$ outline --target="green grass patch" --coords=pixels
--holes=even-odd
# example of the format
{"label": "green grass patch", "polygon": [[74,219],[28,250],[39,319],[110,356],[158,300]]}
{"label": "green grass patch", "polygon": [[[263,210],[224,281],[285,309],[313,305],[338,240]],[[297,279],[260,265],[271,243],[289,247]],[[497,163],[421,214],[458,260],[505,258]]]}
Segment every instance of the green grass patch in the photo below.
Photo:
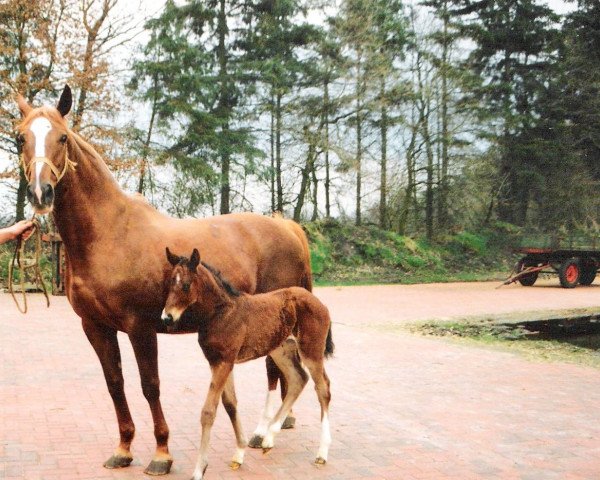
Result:
{"label": "green grass patch", "polygon": [[423,239],[404,236],[369,225],[358,227],[353,224],[330,220],[326,220],[304,224],[310,243],[313,273],[316,285],[352,285],[390,283],[408,284],[438,282],[496,280],[504,278],[515,260],[508,248],[510,234],[506,234],[504,242],[500,241],[502,234],[495,231],[476,233],[464,231],[442,237],[431,243]]}

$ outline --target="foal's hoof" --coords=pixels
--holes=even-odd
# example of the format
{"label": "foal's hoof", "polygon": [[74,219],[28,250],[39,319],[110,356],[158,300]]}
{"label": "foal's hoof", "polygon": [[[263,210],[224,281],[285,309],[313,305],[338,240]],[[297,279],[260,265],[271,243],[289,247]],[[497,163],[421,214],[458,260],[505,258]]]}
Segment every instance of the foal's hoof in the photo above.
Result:
{"label": "foal's hoof", "polygon": [[328,462],[327,461],[321,457],[317,457],[315,460],[315,465],[320,465],[318,466],[324,465]]}
{"label": "foal's hoof", "polygon": [[259,435],[254,435],[250,440],[248,444],[249,447],[257,449],[262,447],[263,437]]}
{"label": "foal's hoof", "polygon": [[102,465],[108,469],[114,469],[128,467],[131,463],[133,459],[132,457],[123,456],[117,455],[113,455]]}
{"label": "foal's hoof", "polygon": [[295,417],[289,416],[284,420],[284,421],[281,427],[281,429],[292,429],[295,427],[295,423],[296,421]]}
{"label": "foal's hoof", "polygon": [[173,462],[172,460],[162,460],[158,461],[153,459],[148,466],[144,471],[145,474],[155,476],[165,475],[169,473]]}
{"label": "foal's hoof", "polygon": [[230,465],[231,470],[238,470],[241,466],[242,464],[236,461],[232,461],[231,460]]}

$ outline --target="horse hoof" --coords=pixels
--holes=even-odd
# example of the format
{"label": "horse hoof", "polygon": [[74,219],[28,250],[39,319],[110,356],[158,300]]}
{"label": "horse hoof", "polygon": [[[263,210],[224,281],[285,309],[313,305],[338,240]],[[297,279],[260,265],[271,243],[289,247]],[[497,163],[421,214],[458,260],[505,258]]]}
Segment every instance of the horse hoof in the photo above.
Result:
{"label": "horse hoof", "polygon": [[132,457],[129,457],[117,455],[113,455],[102,465],[108,469],[112,469],[123,468],[128,467],[131,463],[133,459]]}
{"label": "horse hoof", "polygon": [[148,466],[144,471],[145,474],[155,476],[165,475],[169,473],[173,462],[172,460],[162,460],[158,461],[153,459]]}
{"label": "horse hoof", "polygon": [[324,465],[328,462],[326,460],[321,457],[317,457],[314,463],[317,465]]}
{"label": "horse hoof", "polygon": [[230,466],[231,470],[238,470],[241,466],[242,464],[236,461],[231,461]]}
{"label": "horse hoof", "polygon": [[296,421],[295,417],[288,416],[284,421],[281,427],[283,429],[292,429],[295,427],[295,423]]}
{"label": "horse hoof", "polygon": [[257,449],[262,447],[263,437],[259,435],[254,435],[250,440],[248,444],[249,447]]}
{"label": "horse hoof", "polygon": [[262,450],[263,455],[267,455],[272,449],[272,447],[263,447]]}

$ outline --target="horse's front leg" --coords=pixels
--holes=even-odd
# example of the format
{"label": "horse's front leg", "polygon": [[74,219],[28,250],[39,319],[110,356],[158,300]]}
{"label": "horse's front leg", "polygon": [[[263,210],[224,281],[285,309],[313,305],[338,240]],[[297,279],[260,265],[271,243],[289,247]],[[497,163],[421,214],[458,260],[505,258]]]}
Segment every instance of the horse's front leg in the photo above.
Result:
{"label": "horse's front leg", "polygon": [[151,475],[163,475],[169,473],[173,460],[168,448],[169,429],[163,413],[160,401],[160,383],[158,371],[158,363],[157,336],[154,330],[139,327],[128,334],[133,347],[140,374],[142,389],[143,393],[149,404],[154,422],[154,433],[157,445],[154,457],[143,473]]}
{"label": "horse's front leg", "polygon": [[135,429],[124,392],[124,384],[121,366],[121,359],[116,330],[94,322],[88,318],[82,318],[82,324],[85,334],[93,347],[101,363],[107,386],[115,407],[120,433],[120,442],[114,453],[104,464],[105,468],[119,468],[129,466],[133,459],[130,448],[134,435]]}
{"label": "horse's front leg", "polygon": [[208,451],[211,431],[214,421],[220,397],[224,390],[228,378],[233,368],[233,363],[225,362],[218,362],[211,365],[212,376],[210,385],[201,415],[201,436],[200,449],[192,480],[200,480],[202,479],[208,465]]}

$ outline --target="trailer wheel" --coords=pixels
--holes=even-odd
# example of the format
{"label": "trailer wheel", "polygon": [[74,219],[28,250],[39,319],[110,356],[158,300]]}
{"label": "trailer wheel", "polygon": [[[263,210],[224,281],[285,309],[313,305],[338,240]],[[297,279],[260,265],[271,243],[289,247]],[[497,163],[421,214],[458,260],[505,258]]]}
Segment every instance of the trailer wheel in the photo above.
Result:
{"label": "trailer wheel", "polygon": [[563,261],[560,266],[559,271],[559,279],[562,287],[567,288],[573,288],[579,283],[582,276],[581,267],[581,261],[577,258],[570,258]]}
{"label": "trailer wheel", "polygon": [[[538,272],[533,272],[522,276],[518,278],[519,283],[523,286],[529,287],[534,285],[538,277]],[[535,266],[535,264],[527,260],[527,258],[522,258],[517,264],[516,269],[517,273],[518,273],[531,266]]]}
{"label": "trailer wheel", "polygon": [[592,284],[596,278],[597,270],[596,266],[593,264],[589,264],[583,266],[579,283],[587,286]]}

